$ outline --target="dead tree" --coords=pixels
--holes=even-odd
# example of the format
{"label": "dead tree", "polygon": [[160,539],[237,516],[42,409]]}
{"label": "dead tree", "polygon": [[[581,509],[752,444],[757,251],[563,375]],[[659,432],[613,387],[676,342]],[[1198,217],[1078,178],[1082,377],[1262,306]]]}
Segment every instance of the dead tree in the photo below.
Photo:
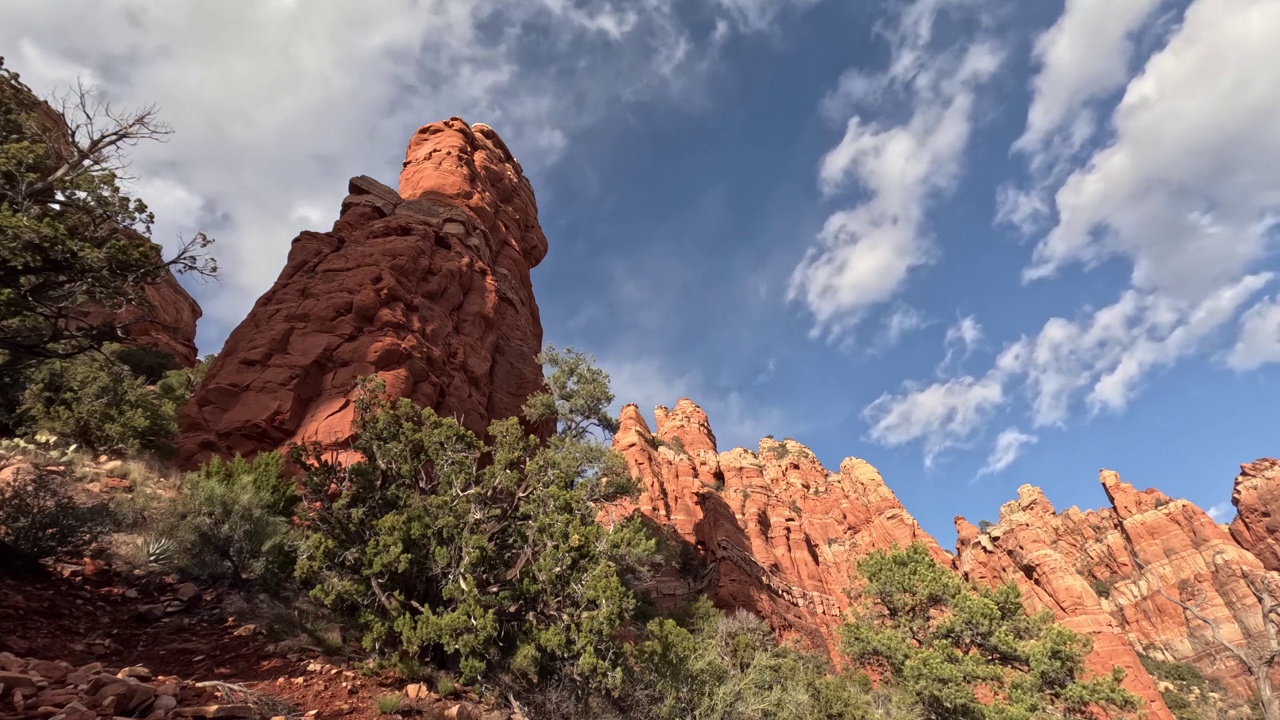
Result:
{"label": "dead tree", "polygon": [[[1214,642],[1233,656],[1244,666],[1253,681],[1257,698],[1261,706],[1265,720],[1280,720],[1280,698],[1276,697],[1270,674],[1280,662],[1280,593],[1280,575],[1273,572],[1232,567],[1223,553],[1218,551],[1213,558],[1214,573],[1236,578],[1246,586],[1257,600],[1263,632],[1247,638],[1243,643],[1233,643],[1224,636],[1219,622],[1203,613],[1203,605],[1209,597],[1202,590],[1197,601],[1175,596],[1158,584],[1155,589],[1163,597],[1181,608],[1193,619],[1207,626]],[[1136,567],[1145,574],[1147,567],[1130,548],[1130,555]]]}

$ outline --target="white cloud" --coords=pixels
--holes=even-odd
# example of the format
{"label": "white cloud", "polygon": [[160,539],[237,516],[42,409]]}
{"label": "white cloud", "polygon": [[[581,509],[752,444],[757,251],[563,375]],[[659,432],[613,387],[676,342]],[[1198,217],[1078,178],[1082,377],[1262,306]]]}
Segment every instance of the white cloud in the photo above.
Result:
{"label": "white cloud", "polygon": [[766,366],[756,378],[753,384],[760,385],[770,382],[776,375],[777,366],[776,359],[771,357],[767,361]]}
{"label": "white cloud", "polygon": [[722,9],[746,30],[763,30],[769,28],[776,18],[778,14],[789,7],[804,7],[815,4],[821,0],[714,0],[714,5]]}
{"label": "white cloud", "polygon": [[1207,514],[1217,523],[1224,523],[1229,521],[1235,516],[1235,507],[1229,502],[1221,502],[1211,507],[1207,510]]}
{"label": "white cloud", "polygon": [[879,350],[886,350],[896,345],[907,335],[926,327],[929,323],[924,313],[913,307],[902,303],[885,319],[883,335]]}
{"label": "white cloud", "polygon": [[1023,338],[1009,350],[1010,366],[1026,376],[1025,385],[1032,407],[1033,424],[1038,427],[1065,423],[1082,393],[1089,412],[1124,410],[1149,371],[1170,365],[1202,349],[1210,335],[1232,320],[1239,308],[1271,278],[1270,274],[1251,275],[1211,295],[1200,303],[1191,307],[1166,297],[1128,290],[1114,303],[1077,322],[1052,317],[1035,338]]}
{"label": "white cloud", "polygon": [[1008,468],[1020,455],[1024,446],[1036,443],[1039,439],[1034,435],[1023,433],[1015,427],[1010,427],[1003,431],[997,436],[993,449],[979,475],[997,474]]}
{"label": "white cloud", "polygon": [[[95,82],[108,99],[130,107],[155,102],[176,133],[167,144],[137,147],[133,171],[145,180],[139,194],[158,209],[156,240],[166,242],[197,225],[219,240],[214,248],[225,273],[221,284],[193,288],[207,311],[201,326],[201,349],[212,351],[276,277],[293,237],[302,229],[328,230],[351,175],[370,174],[394,186],[405,142],[420,124],[456,115],[494,125],[529,171],[554,162],[576,133],[635,100],[689,96],[705,78],[717,51],[711,28],[694,29],[680,22],[679,1],[543,0],[511,4],[496,0],[371,0],[360,4],[279,2],[240,4],[201,0],[179,3],[70,1],[7,3],[0,34],[7,61],[36,91],[51,91],[82,77]],[[719,40],[769,15],[747,9],[755,3],[739,0],[707,9],[722,20],[714,31]]]}
{"label": "white cloud", "polygon": [[940,452],[953,447],[967,447],[982,429],[1020,395],[1026,397],[1033,426],[1063,425],[1083,403],[1089,413],[1123,411],[1151,372],[1204,350],[1214,333],[1232,320],[1242,305],[1273,277],[1269,273],[1248,276],[1192,306],[1168,298],[1127,289],[1116,302],[1076,321],[1058,317],[1049,319],[1035,337],[1023,337],[1005,347],[987,373],[979,378],[969,374],[923,386],[907,382],[899,394],[884,394],[864,410],[863,417],[871,426],[869,438],[884,445],[897,446],[919,441],[923,448],[926,465],[932,465]]}
{"label": "white cloud", "polygon": [[1227,359],[1228,366],[1238,370],[1246,370],[1255,369],[1269,363],[1280,362],[1280,296],[1273,296],[1262,300],[1247,311],[1241,317],[1238,338]]}
{"label": "white cloud", "polygon": [[982,326],[972,314],[958,319],[956,323],[948,328],[944,337],[945,357],[936,370],[938,374],[944,376],[951,372],[952,368],[966,360],[982,340],[983,334]]}
{"label": "white cloud", "polygon": [[1025,132],[1014,146],[1035,153],[1070,118],[1088,117],[1080,112],[1086,104],[1122,87],[1129,79],[1133,33],[1151,16],[1162,0],[1067,0],[1062,17],[1036,40],[1033,55],[1040,68],[1033,82],[1033,98],[1029,109]]}
{"label": "white cloud", "polygon": [[[995,73],[1003,57],[1000,47],[983,40],[943,49],[932,49],[934,23],[942,5],[958,5],[939,0],[918,0],[905,7],[889,34],[893,55],[889,68],[877,76],[851,70],[823,104],[827,114],[849,113],[844,138],[821,159],[818,182],[824,195],[835,195],[854,183],[868,198],[856,206],[830,214],[817,240],[793,273],[787,299],[802,301],[815,318],[814,334],[838,335],[853,328],[871,308],[892,299],[905,284],[912,270],[931,261],[937,252],[925,232],[925,215],[930,199],[955,187],[972,128],[977,89]],[[865,118],[857,108],[874,99],[878,106],[886,95],[901,96],[910,104],[909,118],[901,124],[889,125]]]}
{"label": "white cloud", "polygon": [[[1280,28],[1280,4],[1256,0],[1194,0],[1181,23],[1128,84],[1108,123],[1115,136],[1102,149],[1088,150],[1098,125],[1092,104],[1126,83],[1131,39],[1159,5],[1157,0],[1068,1],[1062,19],[1038,41],[1036,53],[1042,65],[1026,130],[1015,147],[1028,152],[1034,180],[1030,188],[1003,185],[997,197],[997,220],[1030,232],[1056,213],[1056,223],[1036,247],[1024,280],[1048,278],[1072,262],[1089,268],[1113,256],[1132,263],[1131,284],[1113,304],[1072,318],[1050,317],[1036,334],[1010,342],[981,381],[970,376],[923,386],[911,385],[874,403],[872,438],[891,444],[920,441],[929,464],[939,448],[966,442],[1022,397],[1034,428],[1065,424],[1080,413],[1123,412],[1153,372],[1221,347],[1220,333],[1273,277],[1256,269],[1274,245],[1276,217],[1280,217],[1280,127],[1270,120],[1280,114],[1280,48],[1272,40]],[[1280,358],[1280,309],[1269,299],[1246,312],[1227,364],[1242,369]],[[937,399],[955,398],[962,409],[968,387],[990,388],[980,412],[954,412],[944,424],[918,408],[946,406]],[[998,466],[998,451],[987,466]]]}
{"label": "white cloud", "polygon": [[1001,377],[994,373],[980,379],[964,376],[923,387],[907,385],[903,394],[897,395],[884,394],[864,409],[861,417],[871,425],[869,436],[873,441],[889,446],[898,446],[922,439],[926,466],[932,466],[941,453],[951,448],[966,446],[973,435],[1006,401]]}
{"label": "white cloud", "polygon": [[1028,280],[1049,277],[1071,262],[1092,265],[1114,255],[1132,262],[1132,283],[1138,288],[1197,303],[1235,280],[1261,261],[1275,241],[1274,227],[1280,208],[1280,125],[1273,121],[1280,113],[1280,45],[1274,41],[1280,29],[1280,4],[1265,0],[1197,0],[1187,10],[1182,25],[1128,86],[1111,119],[1116,138],[1072,172],[1055,196],[1058,223],[1038,245],[1025,276]]}

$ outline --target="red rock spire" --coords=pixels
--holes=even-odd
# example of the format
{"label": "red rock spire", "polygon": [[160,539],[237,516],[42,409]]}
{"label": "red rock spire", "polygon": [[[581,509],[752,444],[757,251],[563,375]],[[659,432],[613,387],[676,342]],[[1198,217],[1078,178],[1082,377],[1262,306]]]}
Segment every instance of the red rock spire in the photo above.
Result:
{"label": "red rock spire", "polygon": [[545,255],[548,245],[539,226],[533,192],[518,163],[493,129],[453,119],[421,127],[410,140],[398,193],[365,176],[352,179],[338,219],[330,232],[304,232],[293,240],[288,262],[277,280],[228,339],[202,386],[184,409],[181,420],[180,461],[189,468],[214,455],[251,454],[281,448],[293,441],[315,441],[338,450],[349,446],[353,409],[351,402],[358,377],[377,375],[394,396],[411,398],[482,432],[491,420],[517,415],[527,397],[541,387],[542,371],[534,357],[541,347],[542,331],[529,272]]}

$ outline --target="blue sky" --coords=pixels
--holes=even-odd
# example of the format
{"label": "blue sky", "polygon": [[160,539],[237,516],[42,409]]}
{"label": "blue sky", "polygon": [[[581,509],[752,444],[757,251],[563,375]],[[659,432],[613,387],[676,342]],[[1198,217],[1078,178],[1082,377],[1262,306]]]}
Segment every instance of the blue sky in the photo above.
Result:
{"label": "blue sky", "polygon": [[[611,371],[619,398],[649,408],[688,395],[707,409],[723,450],[771,434],[805,441],[831,468],[849,454],[869,459],[925,527],[949,544],[954,514],[991,521],[1021,483],[1039,484],[1059,508],[1105,504],[1095,476],[1100,466],[1222,512],[1238,463],[1277,453],[1271,416],[1280,346],[1275,220],[1280,209],[1280,76],[1280,3],[1275,0],[905,0],[859,3],[828,0],[445,1],[379,0],[369,10],[277,0],[242,10],[215,3],[6,1],[0,51],[34,88],[51,92],[80,75],[121,104],[157,102],[177,133],[167,145],[137,149],[138,190],[157,209],[159,241],[198,225],[218,238],[225,279],[193,290],[206,309],[199,343],[212,352],[277,273],[296,231],[330,227],[349,175],[368,173],[393,184],[405,140],[418,124],[452,115],[489,123],[502,134],[533,180],[551,252],[533,276],[548,342],[589,350]],[[68,28],[69,13],[91,20]]]}

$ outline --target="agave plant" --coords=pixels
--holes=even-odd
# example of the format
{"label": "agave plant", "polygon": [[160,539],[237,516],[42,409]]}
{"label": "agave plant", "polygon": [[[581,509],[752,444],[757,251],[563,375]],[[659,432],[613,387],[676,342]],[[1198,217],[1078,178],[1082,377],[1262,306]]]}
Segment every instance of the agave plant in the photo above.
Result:
{"label": "agave plant", "polygon": [[161,536],[147,536],[140,541],[140,553],[146,565],[168,565],[176,559],[178,552],[178,547],[176,542],[170,538]]}

